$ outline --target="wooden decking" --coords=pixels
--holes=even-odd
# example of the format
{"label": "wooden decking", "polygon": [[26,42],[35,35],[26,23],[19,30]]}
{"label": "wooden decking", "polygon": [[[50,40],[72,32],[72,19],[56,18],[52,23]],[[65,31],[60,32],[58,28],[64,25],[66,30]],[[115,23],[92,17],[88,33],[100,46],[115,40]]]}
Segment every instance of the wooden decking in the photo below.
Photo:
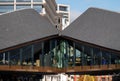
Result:
{"label": "wooden decking", "polygon": [[16,65],[12,66],[4,65],[0,65],[0,71],[7,71],[10,72],[8,71],[12,72],[10,71],[15,72],[29,72],[33,73],[31,72],[36,73],[64,73],[62,72],[66,73],[70,73],[75,72],[73,73],[80,72],[87,72],[102,71],[108,71],[119,70],[120,72],[120,64],[116,64],[118,65],[102,65],[98,66],[100,65],[92,66],[78,66],[65,68],[61,68],[49,67],[44,67],[30,66],[18,66]]}

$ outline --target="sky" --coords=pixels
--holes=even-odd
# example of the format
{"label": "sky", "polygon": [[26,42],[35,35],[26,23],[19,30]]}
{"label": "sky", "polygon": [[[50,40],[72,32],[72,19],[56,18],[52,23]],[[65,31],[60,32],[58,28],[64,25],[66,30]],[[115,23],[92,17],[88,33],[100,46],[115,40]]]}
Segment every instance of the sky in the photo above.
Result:
{"label": "sky", "polygon": [[79,16],[86,10],[91,7],[101,8],[104,9],[117,12],[120,12],[120,0],[56,0],[58,4],[65,4],[70,5],[70,10],[71,18],[71,22],[74,20]]}

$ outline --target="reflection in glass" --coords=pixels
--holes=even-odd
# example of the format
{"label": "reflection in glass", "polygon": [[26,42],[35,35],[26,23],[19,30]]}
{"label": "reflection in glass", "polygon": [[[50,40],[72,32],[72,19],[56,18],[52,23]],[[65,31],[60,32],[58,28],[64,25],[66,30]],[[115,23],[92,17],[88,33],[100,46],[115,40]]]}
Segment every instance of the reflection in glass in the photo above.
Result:
{"label": "reflection in glass", "polygon": [[0,65],[10,65],[8,64],[15,65],[16,65],[32,66],[33,65],[38,67],[39,66],[57,67],[58,68],[70,67],[79,66],[83,66],[100,65],[116,64],[120,64],[120,55],[113,52],[111,52],[108,50],[103,50],[99,48],[94,47],[86,45],[85,44],[72,41],[63,39],[49,39],[51,40],[46,40],[35,44],[26,46],[16,49],[3,53],[0,53]]}
{"label": "reflection in glass", "polygon": [[0,53],[0,65],[8,65],[9,63],[8,52],[4,52],[6,53]]}

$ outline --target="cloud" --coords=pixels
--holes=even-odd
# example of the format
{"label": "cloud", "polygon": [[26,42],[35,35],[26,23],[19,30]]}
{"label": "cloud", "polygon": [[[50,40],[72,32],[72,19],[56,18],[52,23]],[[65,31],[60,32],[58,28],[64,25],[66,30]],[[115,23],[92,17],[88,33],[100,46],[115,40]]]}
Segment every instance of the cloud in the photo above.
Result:
{"label": "cloud", "polygon": [[72,23],[77,17],[81,15],[81,12],[77,11],[73,10],[75,11],[71,11],[70,13],[70,17]]}

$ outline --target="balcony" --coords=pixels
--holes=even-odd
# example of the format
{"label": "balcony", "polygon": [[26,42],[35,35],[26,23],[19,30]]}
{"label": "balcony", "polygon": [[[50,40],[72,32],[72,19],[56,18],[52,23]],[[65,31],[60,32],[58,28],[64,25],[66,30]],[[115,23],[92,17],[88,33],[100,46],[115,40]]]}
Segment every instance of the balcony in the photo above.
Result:
{"label": "balcony", "polygon": [[97,72],[99,75],[99,72],[107,71],[107,73],[111,73],[116,71],[120,71],[120,64],[114,65],[116,64],[113,64],[109,65],[102,65],[98,66],[100,65],[92,66],[80,66],[70,67],[59,69],[60,68],[50,67],[45,67],[31,66],[23,66],[15,65],[11,66],[13,65],[9,66],[11,65],[7,66],[9,65],[4,65],[0,66],[0,71],[7,71],[10,72],[8,71],[12,72],[10,71],[15,72],[23,72],[38,73],[48,73],[46,74],[52,73],[56,74],[57,73],[82,73],[86,74],[84,73],[89,74],[93,74]]}

